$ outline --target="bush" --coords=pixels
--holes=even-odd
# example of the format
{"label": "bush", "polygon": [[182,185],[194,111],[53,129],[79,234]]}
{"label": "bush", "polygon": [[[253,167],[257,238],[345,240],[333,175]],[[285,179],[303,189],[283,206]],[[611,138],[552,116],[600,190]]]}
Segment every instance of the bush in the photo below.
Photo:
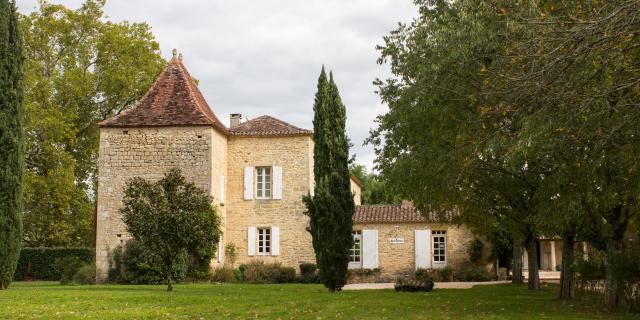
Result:
{"label": "bush", "polygon": [[300,276],[298,280],[297,281],[301,283],[319,283],[319,278],[317,272],[317,265],[312,263],[302,263],[299,265],[300,271]]}
{"label": "bush", "polygon": [[429,292],[433,290],[434,284],[433,280],[429,279],[420,280],[416,279],[411,279],[397,278],[395,283],[394,288],[396,292]]}
{"label": "bush", "polygon": [[482,241],[476,238],[470,242],[467,251],[469,258],[470,262],[475,264],[479,263],[482,259],[483,249],[484,245],[483,245]]}
{"label": "bush", "polygon": [[[166,277],[161,268],[161,264],[157,255],[150,251],[138,241],[132,239],[127,241],[123,256],[124,276],[124,282],[132,284],[166,284]],[[186,254],[176,259],[173,264],[173,281],[178,282],[184,280],[187,269],[187,259]]]}
{"label": "bush", "polygon": [[243,281],[247,283],[259,283],[263,284],[270,283],[289,283],[295,281],[295,269],[291,267],[282,267],[280,263],[276,263],[266,264],[261,261],[254,261],[247,264],[240,265],[239,269],[242,276]]}
{"label": "bush", "polygon": [[95,282],[95,265],[93,264],[84,264],[83,266],[79,268],[73,277],[73,283],[77,284],[81,284],[85,285],[90,284],[94,284]]}
{"label": "bush", "polygon": [[123,249],[121,245],[117,245],[111,252],[108,261],[108,282],[113,283],[126,283],[126,277],[124,273],[123,260]]}
{"label": "bush", "polygon": [[55,261],[69,257],[74,257],[85,263],[90,263],[94,260],[95,252],[95,248],[68,248],[46,247],[40,247],[28,248],[22,248],[14,276],[14,281],[35,280],[59,281],[62,277],[62,269],[56,265]]}
{"label": "bush", "polygon": [[495,276],[489,272],[484,268],[479,266],[466,265],[462,265],[462,266],[453,272],[453,279],[457,281],[474,282],[490,281],[495,280]]}
{"label": "bush", "polygon": [[54,264],[54,268],[61,270],[61,274],[60,283],[64,285],[69,284],[73,281],[74,276],[78,270],[87,264],[82,261],[79,258],[72,256],[62,258],[58,259],[57,258]]}
{"label": "bush", "polygon": [[212,278],[213,281],[223,283],[233,283],[238,282],[238,279],[237,279],[235,270],[229,267],[225,266],[223,267],[217,267],[214,272]]}

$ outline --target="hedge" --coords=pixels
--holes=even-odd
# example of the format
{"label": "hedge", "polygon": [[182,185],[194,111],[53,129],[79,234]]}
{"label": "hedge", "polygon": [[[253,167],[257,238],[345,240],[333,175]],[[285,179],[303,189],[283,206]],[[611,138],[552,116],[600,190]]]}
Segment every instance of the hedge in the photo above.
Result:
{"label": "hedge", "polygon": [[20,254],[17,267],[14,276],[14,281],[33,280],[44,280],[57,281],[61,279],[61,274],[62,270],[57,270],[55,261],[59,259],[69,257],[75,257],[84,262],[90,263],[94,260],[95,252],[95,248],[85,247],[68,248],[64,247],[34,247],[32,248],[23,248]]}

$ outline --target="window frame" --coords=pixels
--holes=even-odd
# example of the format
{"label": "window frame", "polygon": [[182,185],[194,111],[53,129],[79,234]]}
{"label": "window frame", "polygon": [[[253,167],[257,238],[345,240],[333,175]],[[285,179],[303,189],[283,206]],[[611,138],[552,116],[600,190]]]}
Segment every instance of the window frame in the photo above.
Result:
{"label": "window frame", "polygon": [[[271,227],[256,227],[256,255],[261,256],[268,256],[272,254],[272,245],[273,235]],[[266,240],[265,238],[266,235]]]}
{"label": "window frame", "polygon": [[[255,194],[255,198],[260,200],[273,199],[273,166],[256,166],[255,169],[255,179],[254,184]],[[268,181],[265,181],[265,178],[268,178]],[[266,195],[266,191],[268,191],[268,195]]]}
{"label": "window frame", "polygon": [[[432,256],[431,254],[432,263],[434,267],[439,266],[446,266],[447,262],[447,234],[446,230],[432,230],[431,233],[431,250]],[[442,247],[438,246],[437,249],[435,244],[442,245]],[[435,240],[438,239],[438,241]]]}
{"label": "window frame", "polygon": [[[362,230],[353,230],[352,235],[354,242],[352,246],[349,250],[349,261],[348,268],[355,269],[362,268]],[[358,261],[352,260],[354,257],[358,257]]]}

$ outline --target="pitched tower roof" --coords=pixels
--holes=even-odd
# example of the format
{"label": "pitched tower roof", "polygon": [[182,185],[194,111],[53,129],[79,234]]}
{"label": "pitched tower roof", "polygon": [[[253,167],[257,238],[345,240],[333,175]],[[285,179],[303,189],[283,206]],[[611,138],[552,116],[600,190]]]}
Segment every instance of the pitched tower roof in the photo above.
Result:
{"label": "pitched tower roof", "polygon": [[175,55],[160,74],[153,85],[134,107],[98,124],[102,127],[134,127],[169,126],[210,125],[226,133],[227,129],[211,110],[203,96],[180,59]]}

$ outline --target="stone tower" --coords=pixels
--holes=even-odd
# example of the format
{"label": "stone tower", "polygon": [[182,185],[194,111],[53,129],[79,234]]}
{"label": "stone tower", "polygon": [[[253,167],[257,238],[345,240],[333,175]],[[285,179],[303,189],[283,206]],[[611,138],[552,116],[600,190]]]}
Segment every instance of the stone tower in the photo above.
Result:
{"label": "stone tower", "polygon": [[[153,85],[135,107],[100,123],[100,140],[98,166],[99,173],[97,203],[96,258],[96,277],[99,282],[107,279],[109,256],[113,249],[127,240],[129,236],[119,214],[122,201],[122,194],[126,181],[134,176],[152,180],[160,179],[169,168],[179,167],[188,180],[209,191],[218,204],[224,203],[224,189],[227,164],[227,141],[228,129],[213,113],[180,59],[176,54],[163,70]],[[226,214],[224,206],[219,206],[220,211],[224,222]]]}

